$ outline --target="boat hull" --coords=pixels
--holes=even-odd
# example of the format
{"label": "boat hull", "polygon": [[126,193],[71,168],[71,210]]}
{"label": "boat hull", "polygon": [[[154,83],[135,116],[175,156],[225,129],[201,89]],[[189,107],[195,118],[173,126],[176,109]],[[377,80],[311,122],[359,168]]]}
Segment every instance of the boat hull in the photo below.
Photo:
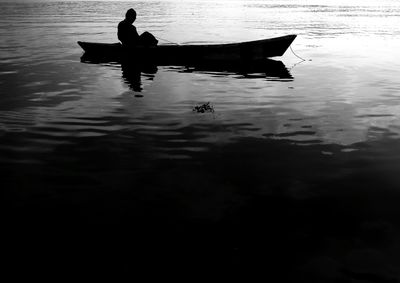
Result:
{"label": "boat hull", "polygon": [[279,56],[282,56],[296,37],[296,35],[285,36],[261,40],[237,43],[225,44],[195,45],[161,45],[153,47],[125,47],[118,43],[95,43],[78,41],[78,43],[85,52],[85,56],[95,58],[113,60],[131,59],[138,60],[150,60],[165,63],[171,62],[206,61],[226,61],[249,60],[255,60]]}

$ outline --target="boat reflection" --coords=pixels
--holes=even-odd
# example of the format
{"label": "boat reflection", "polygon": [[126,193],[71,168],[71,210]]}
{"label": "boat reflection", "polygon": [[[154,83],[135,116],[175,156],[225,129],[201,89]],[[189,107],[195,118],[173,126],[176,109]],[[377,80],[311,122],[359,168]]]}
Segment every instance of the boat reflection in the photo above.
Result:
{"label": "boat reflection", "polygon": [[122,72],[122,78],[129,86],[134,91],[139,93],[142,89],[142,85],[141,80],[143,75],[148,78],[152,79],[157,72],[159,67],[164,67],[174,71],[188,73],[198,72],[224,76],[234,76],[237,78],[246,78],[250,79],[255,78],[264,78],[270,80],[274,80],[289,81],[294,79],[282,61],[269,59],[243,61],[221,62],[214,61],[204,62],[192,62],[188,63],[178,62],[145,62],[124,60],[120,62],[103,60],[95,57],[91,57],[84,54],[81,58],[81,62],[93,64],[104,64],[116,66],[120,65]]}
{"label": "boat reflection", "polygon": [[209,62],[187,65],[183,68],[175,68],[183,72],[198,72],[222,75],[240,75],[236,78],[261,78],[281,80],[293,80],[292,76],[282,61],[269,59],[263,59],[259,60],[255,60],[234,62],[226,62],[222,63],[218,62]]}

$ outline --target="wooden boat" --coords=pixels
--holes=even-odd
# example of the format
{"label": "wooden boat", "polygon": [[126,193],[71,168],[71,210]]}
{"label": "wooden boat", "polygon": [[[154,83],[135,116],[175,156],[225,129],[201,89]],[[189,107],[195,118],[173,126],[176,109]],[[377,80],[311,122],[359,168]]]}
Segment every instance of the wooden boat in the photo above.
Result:
{"label": "wooden boat", "polygon": [[157,62],[187,62],[195,61],[199,62],[204,61],[226,61],[249,60],[255,60],[278,56],[282,56],[296,37],[296,35],[285,36],[267,39],[237,43],[223,44],[195,45],[160,45],[153,47],[135,46],[137,47],[125,47],[118,43],[100,43],[84,42],[78,41],[78,43],[85,52],[85,57],[120,60],[122,59],[147,60],[151,60]]}

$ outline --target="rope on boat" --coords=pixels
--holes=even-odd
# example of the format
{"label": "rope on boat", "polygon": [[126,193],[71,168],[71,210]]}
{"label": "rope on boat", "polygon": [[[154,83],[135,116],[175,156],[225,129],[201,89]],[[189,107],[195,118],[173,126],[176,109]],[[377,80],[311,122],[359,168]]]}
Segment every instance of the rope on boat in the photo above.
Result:
{"label": "rope on boat", "polygon": [[293,50],[291,46],[290,47],[289,45],[290,49],[294,55],[303,61],[305,61],[307,60],[297,55]]}
{"label": "rope on boat", "polygon": [[175,45],[180,45],[178,43],[170,41],[166,39],[164,39],[160,37],[155,36],[157,39],[162,40]]}

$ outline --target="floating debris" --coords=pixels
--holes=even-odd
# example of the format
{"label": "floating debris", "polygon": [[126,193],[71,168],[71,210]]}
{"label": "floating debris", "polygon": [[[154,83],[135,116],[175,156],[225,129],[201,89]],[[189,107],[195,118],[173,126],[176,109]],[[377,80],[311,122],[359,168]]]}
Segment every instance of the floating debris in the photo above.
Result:
{"label": "floating debris", "polygon": [[210,106],[210,102],[206,102],[208,103],[205,103],[199,106],[195,106],[193,109],[193,111],[197,111],[195,112],[200,113],[210,112],[214,113],[214,108],[211,104]]}

